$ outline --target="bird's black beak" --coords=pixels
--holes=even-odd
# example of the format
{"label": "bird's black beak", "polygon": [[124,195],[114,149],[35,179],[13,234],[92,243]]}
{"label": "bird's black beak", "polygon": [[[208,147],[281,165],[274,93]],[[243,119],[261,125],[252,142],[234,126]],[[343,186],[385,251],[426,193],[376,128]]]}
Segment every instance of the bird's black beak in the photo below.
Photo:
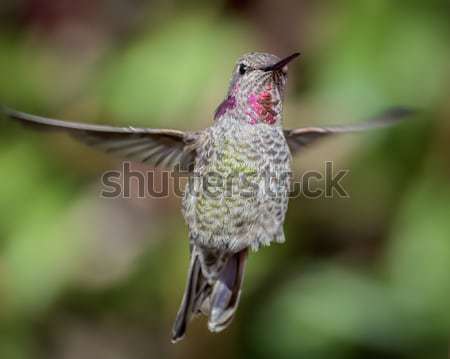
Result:
{"label": "bird's black beak", "polygon": [[301,54],[297,52],[287,57],[272,65],[262,68],[262,70],[267,72],[270,71],[275,71],[283,69],[283,67],[284,67],[289,63],[300,55]]}

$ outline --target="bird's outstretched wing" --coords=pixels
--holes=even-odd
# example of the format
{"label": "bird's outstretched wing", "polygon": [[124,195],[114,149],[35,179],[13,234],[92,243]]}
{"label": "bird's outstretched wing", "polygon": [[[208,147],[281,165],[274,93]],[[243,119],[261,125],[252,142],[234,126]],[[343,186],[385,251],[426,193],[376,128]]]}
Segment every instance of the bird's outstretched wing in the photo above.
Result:
{"label": "bird's outstretched wing", "polygon": [[406,108],[392,108],[375,117],[371,118],[364,122],[350,125],[346,125],[323,127],[309,127],[294,129],[290,129],[284,130],[284,134],[291,152],[293,155],[306,146],[324,137],[336,134],[344,133],[359,132],[377,128],[386,127],[394,124],[406,117],[411,115],[416,111]]}
{"label": "bird's outstretched wing", "polygon": [[151,166],[159,166],[167,168],[172,168],[178,165],[181,170],[190,170],[195,160],[196,150],[196,143],[199,137],[198,133],[189,133],[175,130],[126,127],[117,127],[69,122],[32,115],[5,108],[0,109],[9,119],[15,120],[28,127],[39,130],[54,131],[63,131],[82,142],[90,146],[122,158],[129,159],[147,164]]}

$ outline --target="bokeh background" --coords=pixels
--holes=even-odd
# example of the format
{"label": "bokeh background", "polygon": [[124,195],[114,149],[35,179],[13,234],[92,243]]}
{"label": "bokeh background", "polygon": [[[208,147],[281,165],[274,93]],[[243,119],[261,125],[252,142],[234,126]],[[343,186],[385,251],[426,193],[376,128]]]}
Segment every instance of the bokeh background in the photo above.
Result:
{"label": "bokeh background", "polygon": [[126,125],[190,129],[198,129],[210,125],[214,109],[223,97],[235,58],[248,51],[268,51],[283,56],[299,50],[303,57],[291,65],[285,109],[286,127],[356,121],[390,106],[401,104],[420,108],[419,116],[396,128],[327,140],[305,150],[294,162],[298,176],[310,169],[323,170],[325,161],[332,160],[336,168],[351,170],[343,182],[351,197],[312,200],[302,197],[291,201],[286,223],[287,243],[262,249],[249,260],[240,307],[232,325],[220,335],[208,333],[204,319],[192,321],[186,340],[174,346],[169,341],[171,326],[182,297],[188,263],[187,229],[180,213],[180,199],[100,199],[100,176],[105,170],[121,168],[121,162],[87,149],[64,136],[33,133],[0,119],[0,359],[43,358],[56,359],[227,358],[447,358],[450,328],[450,3],[446,0],[419,1],[357,0],[318,1],[270,0],[161,1],[126,0],[2,0],[0,8],[0,102],[21,110],[69,120]]}

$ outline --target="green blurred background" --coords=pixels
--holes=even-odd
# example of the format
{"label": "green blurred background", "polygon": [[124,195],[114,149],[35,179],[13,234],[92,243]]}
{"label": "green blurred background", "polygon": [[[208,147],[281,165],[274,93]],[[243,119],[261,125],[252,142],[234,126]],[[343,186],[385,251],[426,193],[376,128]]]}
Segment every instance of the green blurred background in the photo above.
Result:
{"label": "green blurred background", "polygon": [[287,243],[262,249],[249,260],[240,307],[232,325],[220,335],[208,333],[204,319],[192,321],[186,340],[176,345],[169,344],[170,330],[184,290],[188,260],[187,230],[180,213],[180,199],[100,199],[100,176],[105,170],[120,168],[121,162],[87,149],[64,136],[32,133],[0,119],[0,359],[43,358],[57,359],[224,358],[447,358],[450,326],[450,3],[446,0],[419,1],[357,0],[318,1],[270,0],[161,1],[126,0],[3,0],[0,9],[0,102],[24,111],[70,120],[140,126],[197,129],[210,125],[215,107],[223,98],[235,58],[248,51],[267,51],[283,56],[299,50],[303,57],[291,65],[285,109],[286,127],[350,122],[397,104],[419,107],[422,111],[414,120],[392,129],[324,141],[302,153],[295,161],[296,173],[324,168],[324,161],[333,160],[336,168],[351,169],[343,182],[351,198],[310,200],[302,197],[291,201],[286,223]]}

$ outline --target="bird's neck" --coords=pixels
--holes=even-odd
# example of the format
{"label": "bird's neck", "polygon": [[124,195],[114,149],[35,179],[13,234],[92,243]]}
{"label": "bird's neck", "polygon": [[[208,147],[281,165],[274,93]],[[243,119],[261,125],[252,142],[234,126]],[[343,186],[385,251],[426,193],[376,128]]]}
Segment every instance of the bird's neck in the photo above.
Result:
{"label": "bird's neck", "polygon": [[226,98],[220,103],[215,112],[214,119],[217,120],[225,116],[229,118],[247,122],[253,125],[263,123],[270,125],[276,125],[281,123],[282,111],[282,105],[280,100],[278,100],[270,90],[266,89],[248,93],[242,93],[230,91]]}

